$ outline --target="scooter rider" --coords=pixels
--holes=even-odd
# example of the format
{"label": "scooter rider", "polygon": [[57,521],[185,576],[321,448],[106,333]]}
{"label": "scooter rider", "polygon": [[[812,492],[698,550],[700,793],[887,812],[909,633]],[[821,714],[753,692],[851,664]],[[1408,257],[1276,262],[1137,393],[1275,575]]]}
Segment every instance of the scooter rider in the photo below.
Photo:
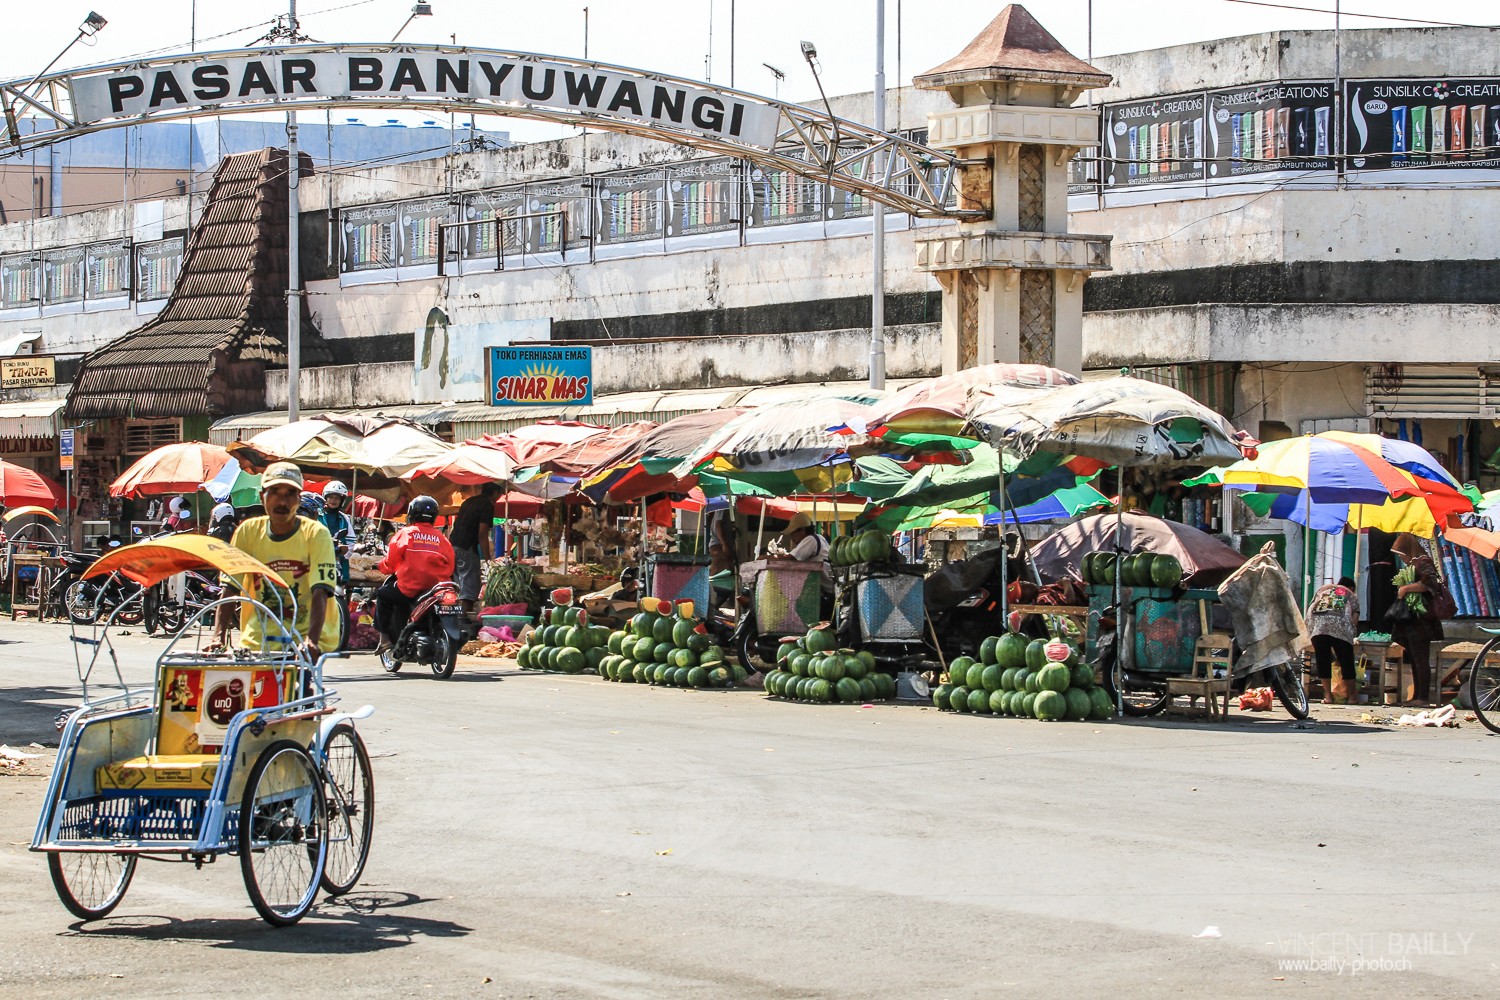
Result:
{"label": "scooter rider", "polygon": [[437,583],[451,578],[454,568],[454,554],[450,541],[433,526],[438,513],[438,503],[432,497],[420,496],[411,500],[407,510],[407,524],[392,537],[386,555],[376,567],[379,571],[390,574],[376,593],[376,625],[381,637],[376,655],[389,648],[404,626],[416,598]]}
{"label": "scooter rider", "polygon": [[322,495],[325,507],[319,519],[328,529],[335,543],[339,569],[339,582],[346,585],[349,580],[349,569],[348,552],[355,539],[351,519],[345,509],[349,500],[349,489],[341,482],[335,480],[327,483]]}

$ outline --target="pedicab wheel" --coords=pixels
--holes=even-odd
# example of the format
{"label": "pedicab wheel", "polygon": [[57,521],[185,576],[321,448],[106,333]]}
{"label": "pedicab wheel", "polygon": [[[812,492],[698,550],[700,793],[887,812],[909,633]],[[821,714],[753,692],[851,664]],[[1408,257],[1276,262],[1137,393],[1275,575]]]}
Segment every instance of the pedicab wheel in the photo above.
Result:
{"label": "pedicab wheel", "polygon": [[262,752],[250,774],[240,809],[238,847],[243,878],[252,903],[262,918],[274,926],[288,926],[299,921],[314,902],[327,859],[328,839],[327,808],[322,779],[314,762],[305,749],[289,739],[275,742]]}
{"label": "pedicab wheel", "polygon": [[1299,671],[1289,669],[1286,664],[1279,664],[1269,669],[1270,684],[1276,696],[1283,706],[1295,719],[1304,720],[1309,717],[1309,700]]}
{"label": "pedicab wheel", "polygon": [[1500,733],[1500,666],[1490,662],[1489,657],[1500,643],[1500,639],[1490,639],[1471,663],[1469,678],[1466,683],[1468,707],[1473,711],[1482,725],[1492,733]]}
{"label": "pedicab wheel", "polygon": [[338,610],[338,619],[340,627],[340,640],[336,648],[338,652],[348,651],[352,626],[351,621],[351,616],[348,606],[348,596],[337,596]]}
{"label": "pedicab wheel", "polygon": [[1118,663],[1112,659],[1101,671],[1105,690],[1111,701],[1119,705],[1125,715],[1133,717],[1149,717],[1161,713],[1170,703],[1172,698],[1164,688],[1159,692],[1152,688],[1140,688],[1124,689],[1122,672],[1118,668]]}
{"label": "pedicab wheel", "polygon": [[447,679],[451,677],[456,667],[456,660],[461,648],[460,644],[444,631],[442,640],[441,655],[435,657],[430,668],[437,679]]}
{"label": "pedicab wheel", "polygon": [[83,920],[101,919],[114,910],[124,896],[132,880],[138,861],[137,856],[88,852],[48,852],[48,866],[55,889],[64,906],[75,916]]}
{"label": "pedicab wheel", "polygon": [[741,634],[735,650],[741,666],[748,672],[764,671],[765,666],[759,658],[757,651],[757,645],[758,633],[752,629],[746,629]]}
{"label": "pedicab wheel", "polygon": [[91,625],[97,620],[97,613],[93,603],[94,587],[82,579],[69,585],[64,594],[64,604],[71,622],[78,625]]}
{"label": "pedicab wheel", "polygon": [[373,831],[374,801],[372,769],[369,756],[361,738],[351,725],[342,722],[332,730],[326,742],[323,755],[325,786],[329,817],[328,858],[321,881],[322,888],[331,896],[343,895],[353,888],[361,875],[367,859]]}
{"label": "pedicab wheel", "polygon": [[395,647],[391,646],[379,653],[379,660],[382,667],[387,673],[395,674],[401,669],[402,661],[395,656]]}

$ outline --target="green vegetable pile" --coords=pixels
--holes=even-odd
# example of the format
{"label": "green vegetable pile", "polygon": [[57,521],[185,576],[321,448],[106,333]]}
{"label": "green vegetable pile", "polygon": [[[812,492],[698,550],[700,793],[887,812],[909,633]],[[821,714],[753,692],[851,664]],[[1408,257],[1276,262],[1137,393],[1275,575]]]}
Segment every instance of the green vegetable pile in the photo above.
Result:
{"label": "green vegetable pile", "polygon": [[[1427,604],[1425,592],[1414,592],[1403,595],[1409,609],[1415,617],[1420,617],[1425,615],[1427,611]],[[1407,565],[1392,577],[1392,585],[1398,588],[1410,584],[1420,582],[1414,566]]]}

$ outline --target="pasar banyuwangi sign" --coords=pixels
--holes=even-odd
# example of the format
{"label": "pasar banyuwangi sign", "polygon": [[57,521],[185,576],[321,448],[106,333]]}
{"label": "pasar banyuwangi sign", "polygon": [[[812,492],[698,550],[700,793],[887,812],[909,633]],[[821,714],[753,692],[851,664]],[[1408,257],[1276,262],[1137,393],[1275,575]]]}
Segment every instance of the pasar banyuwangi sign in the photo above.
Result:
{"label": "pasar banyuwangi sign", "polygon": [[779,109],[731,92],[611,66],[557,62],[526,54],[471,49],[343,47],[320,46],[311,51],[291,48],[250,58],[240,53],[200,54],[169,62],[133,66],[127,70],[70,77],[75,114],[80,124],[145,114],[207,108],[229,112],[239,105],[261,105],[293,98],[369,100],[385,108],[400,100],[499,103],[630,118],[645,123],[771,148],[775,141]]}
{"label": "pasar banyuwangi sign", "polygon": [[552,405],[565,404],[588,405],[592,402],[592,376],[591,347],[541,347],[490,347],[487,364],[488,398],[490,405]]}

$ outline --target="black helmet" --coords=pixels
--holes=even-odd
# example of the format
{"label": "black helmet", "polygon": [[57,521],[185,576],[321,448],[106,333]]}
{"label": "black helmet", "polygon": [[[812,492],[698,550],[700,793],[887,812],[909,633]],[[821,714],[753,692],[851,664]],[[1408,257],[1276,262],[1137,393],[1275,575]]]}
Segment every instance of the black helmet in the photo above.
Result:
{"label": "black helmet", "polygon": [[439,510],[437,501],[428,496],[418,496],[411,501],[407,510],[407,522],[412,524],[421,523],[431,524],[435,522]]}

